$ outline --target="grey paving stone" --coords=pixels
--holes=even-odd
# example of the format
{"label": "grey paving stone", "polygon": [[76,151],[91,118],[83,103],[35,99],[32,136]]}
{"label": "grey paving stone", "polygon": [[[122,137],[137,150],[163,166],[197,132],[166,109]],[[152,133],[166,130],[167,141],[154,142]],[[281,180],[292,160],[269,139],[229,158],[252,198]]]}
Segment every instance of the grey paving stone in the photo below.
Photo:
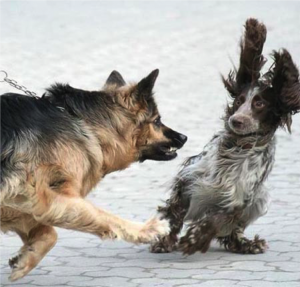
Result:
{"label": "grey paving stone", "polygon": [[237,286],[235,285],[239,282],[238,281],[228,280],[215,280],[213,281],[208,281],[200,284],[197,286],[206,287],[220,287],[220,286],[224,287]]}
{"label": "grey paving stone", "polygon": [[[299,282],[275,282],[259,281],[259,286],[264,287],[299,287]],[[258,282],[256,281],[243,281],[245,282],[240,282],[235,285],[237,286],[241,286],[254,287],[258,286]]]}
{"label": "grey paving stone", "polygon": [[294,262],[291,261],[287,262],[281,262],[267,263],[267,266],[273,266],[282,271],[293,272],[300,272],[300,262]]}
{"label": "grey paving stone", "polygon": [[[125,267],[121,268],[113,268],[102,273],[103,275],[101,276],[110,277],[121,277],[130,278],[130,279],[138,277],[140,278],[144,278],[153,277],[154,274],[147,272],[148,271],[144,268],[130,267]],[[85,272],[84,274],[87,276],[95,277],[100,275],[100,272],[96,271],[91,271],[93,272]],[[126,266],[126,263],[123,265]]]}

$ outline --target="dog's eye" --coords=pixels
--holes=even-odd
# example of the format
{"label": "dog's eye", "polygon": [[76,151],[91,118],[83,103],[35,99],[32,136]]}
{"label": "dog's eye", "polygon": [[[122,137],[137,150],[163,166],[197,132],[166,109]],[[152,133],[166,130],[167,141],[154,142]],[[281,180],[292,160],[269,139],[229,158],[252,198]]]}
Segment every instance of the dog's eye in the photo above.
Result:
{"label": "dog's eye", "polygon": [[154,120],[154,124],[157,126],[161,126],[162,122],[161,124],[161,119],[162,118],[158,117]]}
{"label": "dog's eye", "polygon": [[238,97],[234,103],[236,107],[238,107],[244,103],[245,102],[245,98],[243,95],[239,97],[239,99]]}
{"label": "dog's eye", "polygon": [[238,100],[235,102],[236,106],[240,106],[241,105],[241,101],[239,100]]}
{"label": "dog's eye", "polygon": [[264,107],[265,105],[263,101],[256,101],[254,104],[255,107],[260,109]]}

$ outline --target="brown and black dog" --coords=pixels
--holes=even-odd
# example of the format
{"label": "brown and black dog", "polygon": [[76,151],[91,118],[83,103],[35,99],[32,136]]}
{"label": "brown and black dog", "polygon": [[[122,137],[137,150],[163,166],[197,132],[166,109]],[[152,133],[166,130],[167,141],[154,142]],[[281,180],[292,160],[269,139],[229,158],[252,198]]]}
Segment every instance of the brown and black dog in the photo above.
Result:
{"label": "brown and black dog", "polygon": [[124,169],[135,161],[156,160],[166,161],[176,158],[176,150],[182,147],[188,138],[174,131],[162,124],[158,110],[154,100],[152,90],[159,72],[155,70],[137,84],[127,85],[121,75],[115,71],[111,73],[102,91],[85,91],[73,88],[69,85],[55,84],[40,99],[16,94],[6,94],[1,97],[1,227],[2,232],[13,231],[20,236],[24,244],[18,255],[9,261],[12,271],[10,280],[18,280],[32,270],[56,243],[57,235],[53,226],[91,233],[102,238],[118,238],[135,243],[147,243],[168,232],[168,224],[155,218],[151,219],[145,223],[132,222],[95,207],[84,198],[106,174]]}

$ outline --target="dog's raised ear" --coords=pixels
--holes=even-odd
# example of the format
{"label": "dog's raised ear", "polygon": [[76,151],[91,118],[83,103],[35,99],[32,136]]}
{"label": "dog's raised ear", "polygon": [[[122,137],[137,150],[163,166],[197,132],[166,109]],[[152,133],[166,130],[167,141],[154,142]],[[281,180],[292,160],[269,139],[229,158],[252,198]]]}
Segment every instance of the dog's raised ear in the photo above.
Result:
{"label": "dog's raised ear", "polygon": [[267,31],[265,25],[262,23],[258,22],[258,20],[250,18],[246,21],[245,28],[245,33],[240,45],[241,47],[240,62],[236,77],[237,85],[241,86],[258,80],[260,76],[260,71],[265,62],[264,58],[262,54],[263,47],[266,39]]}
{"label": "dog's raised ear", "polygon": [[296,113],[300,111],[300,89],[299,72],[297,67],[293,61],[290,54],[287,50],[283,49],[279,52],[273,51],[272,55],[274,60],[274,66],[271,72],[271,79],[272,87],[274,91],[277,98],[278,108],[281,118],[281,122],[282,126],[287,126],[288,131],[291,132],[291,116]]}
{"label": "dog's raised ear", "polygon": [[114,85],[118,87],[122,87],[122,86],[126,85],[126,83],[125,81],[119,72],[114,70],[114,71],[111,72],[111,73],[106,81],[105,85],[107,86],[108,85]]}
{"label": "dog's raised ear", "polygon": [[249,17],[245,24],[245,31],[240,43],[241,52],[240,55],[239,67],[237,71],[231,71],[226,79],[222,77],[225,87],[229,92],[234,99],[243,87],[244,86],[258,80],[260,76],[260,71],[264,64],[265,60],[262,54],[263,47],[266,39],[267,31],[265,25],[257,20]]}
{"label": "dog's raised ear", "polygon": [[139,98],[141,97],[146,100],[150,98],[152,95],[152,91],[157,78],[159,73],[159,70],[157,69],[155,70],[154,70],[146,77],[141,80],[137,85],[137,93]]}

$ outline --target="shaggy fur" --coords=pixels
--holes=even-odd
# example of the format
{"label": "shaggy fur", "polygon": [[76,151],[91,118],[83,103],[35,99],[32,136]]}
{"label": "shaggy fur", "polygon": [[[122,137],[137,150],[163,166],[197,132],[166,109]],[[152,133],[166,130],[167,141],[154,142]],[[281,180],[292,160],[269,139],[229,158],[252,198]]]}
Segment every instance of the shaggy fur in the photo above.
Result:
{"label": "shaggy fur", "polygon": [[[161,218],[169,220],[171,228],[169,235],[163,237],[151,246],[151,252],[170,252],[176,248],[187,254],[191,254],[197,251],[206,252],[212,240],[216,239],[230,251],[238,253],[250,253],[254,254],[264,252],[267,246],[265,241],[257,236],[252,240],[247,239],[243,233],[246,227],[267,212],[269,197],[264,185],[274,163],[275,147],[275,132],[277,128],[286,126],[290,132],[291,122],[291,116],[300,110],[300,87],[298,70],[287,51],[273,52],[274,63],[272,70],[260,77],[260,71],[265,61],[262,55],[263,46],[266,38],[266,27],[254,19],[248,19],[245,26],[245,34],[241,42],[241,51],[239,67],[237,71],[229,73],[228,79],[223,78],[224,84],[234,102],[226,108],[225,129],[215,135],[200,154],[190,158],[185,162],[174,183],[171,196],[165,207],[159,207]],[[178,235],[184,223],[187,223],[187,233],[178,240]]]}
{"label": "shaggy fur", "polygon": [[156,160],[170,160],[176,157],[176,150],[182,147],[188,138],[172,130],[162,124],[158,110],[154,100],[152,90],[159,71],[155,71],[135,85],[127,85],[121,75],[115,71],[109,77],[102,91],[85,91],[73,88],[68,85],[54,84],[41,99],[15,94],[6,94],[1,97],[1,226],[2,232],[13,231],[20,236],[24,244],[18,256],[8,261],[12,269],[10,280],[16,280],[24,276],[35,267],[56,242],[57,236],[53,226],[91,233],[103,239],[108,238],[113,239],[118,238],[135,243],[147,243],[168,232],[168,224],[156,218],[151,219],[145,223],[132,222],[118,217],[106,211],[97,208],[83,199],[106,174],[126,168],[135,161]]}

